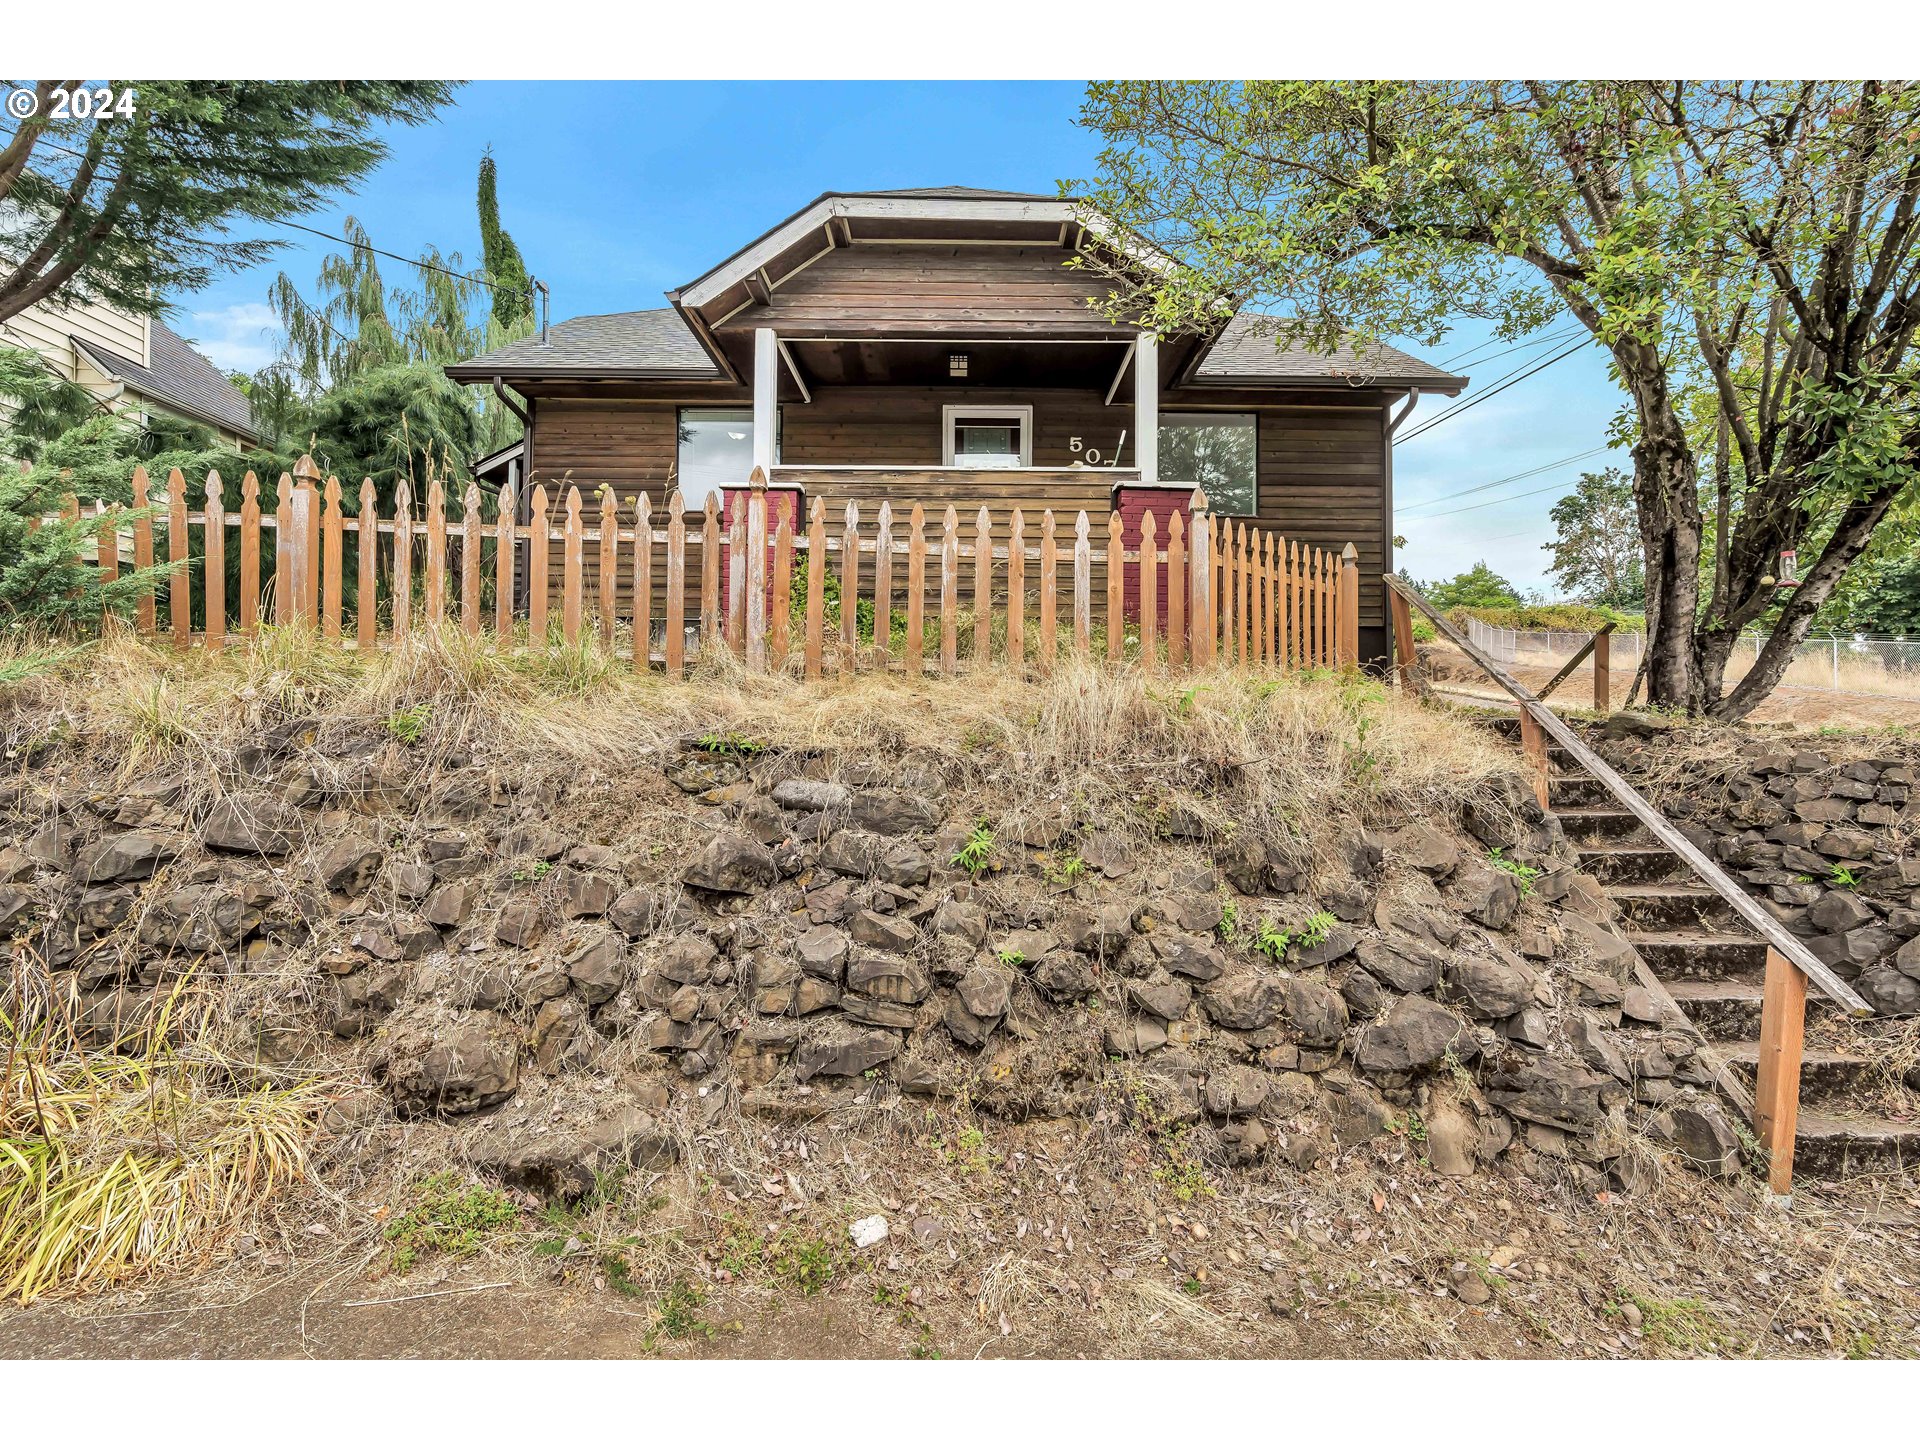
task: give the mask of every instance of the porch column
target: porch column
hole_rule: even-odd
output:
[[[777,421],[777,395],[779,368],[779,356],[776,333],[772,328],[759,328],[754,331],[753,401],[754,419],[752,447],[753,463],[770,477],[774,462]]]
[[[1158,483],[1158,381],[1157,336],[1143,331],[1137,338],[1134,362],[1136,453],[1141,483],[1151,485]]]

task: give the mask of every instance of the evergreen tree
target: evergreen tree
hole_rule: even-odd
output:
[[[55,294],[80,294],[133,313],[164,314],[170,297],[202,288],[218,273],[256,265],[286,241],[231,238],[231,227],[297,217],[320,209],[386,157],[385,126],[426,123],[452,96],[455,86],[438,81],[221,81],[111,81],[113,95],[129,97],[125,113],[53,118],[55,80],[37,83],[37,110],[0,143],[0,200],[13,222],[0,228],[0,322]]]
[[[477,196],[478,216],[486,275],[495,287],[492,302],[492,317],[503,327],[511,327],[531,319],[531,296],[529,275],[518,247],[500,222],[496,186],[496,165],[489,148],[480,161]]]
[[[5,414],[5,436],[0,441],[0,458],[35,462],[49,442],[88,419],[96,410],[96,399],[83,387],[60,376],[35,352],[15,347],[0,347],[0,412]]]

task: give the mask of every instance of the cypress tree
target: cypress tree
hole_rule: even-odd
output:
[[[492,310],[494,318],[505,328],[531,317],[531,306],[528,273],[517,245],[500,223],[496,189],[496,165],[489,149],[481,158],[478,180],[477,204],[484,263],[488,278],[496,288],[493,293]]]

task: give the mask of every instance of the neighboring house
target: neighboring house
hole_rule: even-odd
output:
[[[215,432],[221,444],[243,451],[259,443],[248,399],[213,364],[160,321],[87,302],[64,305],[48,301],[29,307],[0,325],[0,341],[35,351],[61,376],[90,390],[110,409],[141,414],[162,412],[207,426]]]
[[[517,391],[528,420],[524,453],[511,459],[523,481],[612,487],[624,502],[643,491],[659,504],[677,484],[690,508],[763,465],[773,482],[825,499],[835,520],[851,499],[869,516],[884,497],[899,515],[918,500],[935,518],[952,502],[969,522],[983,504],[1003,537],[1011,508],[1022,506],[1032,527],[1047,506],[1067,533],[1082,509],[1102,536],[1111,510],[1183,508],[1195,485],[1205,488],[1211,512],[1336,552],[1350,541],[1360,552],[1362,655],[1386,654],[1383,571],[1391,567],[1391,407],[1417,392],[1457,394],[1467,382],[1390,348],[1329,356],[1278,347],[1255,316],[1228,315],[1215,333],[1161,338],[1109,320],[1089,304],[1109,287],[1095,272],[1065,264],[1080,249],[1147,251],[1085,224],[1075,203],[1045,196],[948,187],[825,195],[668,296],[669,307],[579,318],[446,370],[455,380]]]

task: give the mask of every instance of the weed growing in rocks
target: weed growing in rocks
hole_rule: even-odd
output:
[[[392,1247],[390,1261],[394,1273],[406,1274],[425,1251],[453,1256],[470,1254],[479,1249],[490,1234],[515,1228],[520,1210],[506,1194],[475,1183],[463,1185],[457,1173],[444,1170],[426,1178],[416,1187],[421,1199],[415,1206],[388,1222],[382,1234]]]
[[[386,732],[400,743],[411,746],[419,743],[426,733],[433,713],[431,704],[422,703],[398,709],[388,716],[385,723]]]
[[[995,848],[994,832],[985,820],[980,820],[950,859],[950,863],[977,879],[992,867]]]
[[[1504,854],[1502,847],[1496,847],[1489,850],[1487,855],[1488,863],[1494,868],[1513,876],[1518,881],[1522,899],[1531,895],[1534,881],[1538,879],[1542,872],[1540,868],[1522,863]]]
[[[244,1060],[225,1051],[187,976],[164,995],[147,1022],[127,1035],[119,1052],[88,1049],[71,1030],[38,1010],[46,981],[17,964],[0,1009],[0,1255],[0,1296],[26,1301],[63,1291],[87,1292],[173,1264],[192,1268],[233,1235],[276,1193],[292,1185],[306,1169],[308,1141],[330,1090],[316,1077],[272,1083],[249,1075]]]

